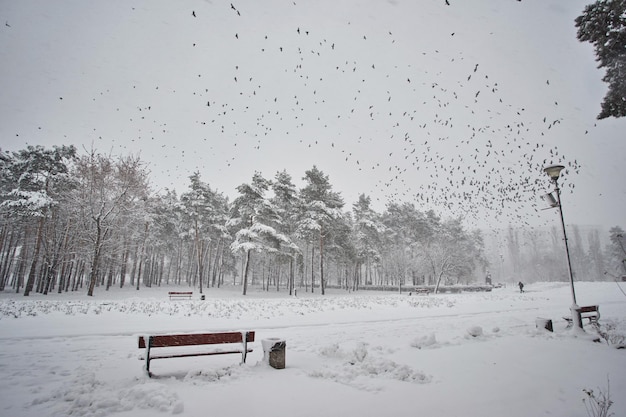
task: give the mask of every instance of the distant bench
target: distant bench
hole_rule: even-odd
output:
[[[146,361],[146,371],[151,378],[150,364],[151,360],[156,359],[176,358],[198,356],[230,354],[241,354],[242,358],[241,363],[245,363],[247,354],[254,350],[248,347],[248,342],[254,342],[255,336],[255,331],[238,332],[206,333],[143,336],[139,336],[138,345],[139,349],[146,349],[145,356],[141,359]],[[209,351],[195,352],[177,350],[176,347],[195,346],[200,345],[223,345]],[[156,348],[159,348],[156,354],[152,351]],[[241,344],[234,348],[232,344]]]
[[[581,315],[581,319],[588,319],[590,324],[597,324],[600,317],[599,308],[598,304],[593,306],[584,306],[579,308]],[[572,316],[568,317],[563,317],[568,323],[569,328],[572,324]]]
[[[175,299],[190,299],[192,298],[193,292],[189,291],[190,292],[182,292],[170,291],[172,292],[168,292],[169,298],[170,300]]]
[[[412,295],[412,293],[419,294],[426,294],[426,295],[430,293],[430,290],[427,288],[416,288],[411,292],[410,291],[409,295]]]

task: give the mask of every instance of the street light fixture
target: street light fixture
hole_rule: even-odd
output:
[[[575,292],[574,283],[568,244],[560,196],[560,190],[558,184],[558,180],[560,173],[565,167],[562,165],[551,165],[544,168],[544,171],[555,184],[556,202],[551,204],[551,207],[558,207],[561,221],[564,239],[567,258],[567,263],[570,283],[572,298],[572,304],[570,308],[573,325],[582,330],[582,319],[579,306],[577,305]],[[554,201],[553,197],[550,198]]]

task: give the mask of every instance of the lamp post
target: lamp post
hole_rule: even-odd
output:
[[[551,165],[544,168],[544,171],[554,183],[556,196],[556,203],[551,205],[554,207],[558,207],[561,221],[564,239],[567,258],[567,263],[570,283],[572,298],[572,304],[570,308],[573,325],[582,330],[582,320],[579,307],[577,304],[574,286],[574,283],[568,244],[560,196],[560,190],[558,184],[558,180],[560,173],[565,167],[561,165]]]

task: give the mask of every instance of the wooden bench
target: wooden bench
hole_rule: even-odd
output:
[[[598,304],[594,306],[584,306],[579,308],[581,315],[581,319],[588,319],[590,324],[597,324],[600,317],[599,308]],[[572,324],[572,317],[571,316],[567,317],[563,317],[568,323],[569,328]]]
[[[192,298],[193,292],[182,292],[170,291],[172,292],[168,292],[169,298],[170,300],[175,299],[184,299],[182,298],[190,299]]]
[[[427,288],[416,288],[411,292],[410,291],[409,295],[412,295],[412,293],[419,294],[424,294],[428,295],[430,292],[431,291]]]
[[[242,358],[241,363],[245,363],[247,354],[254,350],[248,347],[248,343],[254,342],[255,336],[255,331],[246,331],[242,332],[235,332],[182,334],[139,336],[138,345],[139,349],[146,349],[145,355],[141,360],[146,360],[145,370],[151,378],[150,364],[151,360],[156,359],[178,358],[185,357],[214,355],[231,354],[241,354]],[[209,351],[194,351],[175,349],[181,347],[196,346],[201,345],[222,345]],[[233,344],[240,344],[236,347],[228,346]],[[159,348],[157,353],[153,352],[157,348]]]

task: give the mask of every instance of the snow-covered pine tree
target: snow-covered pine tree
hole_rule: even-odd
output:
[[[23,218],[36,219],[36,227],[34,248],[31,257],[28,276],[24,289],[24,295],[28,296],[33,289],[41,260],[41,250],[44,239],[45,228],[50,219],[50,209],[57,204],[61,193],[67,189],[68,179],[67,175],[71,164],[77,154],[74,146],[56,146],[51,149],[47,149],[41,146],[29,146],[25,149],[15,152],[10,156],[4,154],[3,163],[3,195],[0,203],[3,209],[10,210],[12,215]],[[40,279],[44,274],[39,274]]]
[[[374,267],[382,261],[381,252],[381,240],[385,230],[385,227],[380,220],[380,216],[371,207],[371,198],[361,193],[358,201],[353,204],[352,210],[354,218],[354,234],[356,242],[358,264],[358,268],[365,267],[365,272],[366,282],[372,282],[374,273],[378,269]]]
[[[236,230],[234,241],[231,246],[232,253],[243,252],[245,259],[242,281],[242,294],[246,296],[248,285],[248,275],[251,263],[251,256],[253,252],[274,253],[280,250],[281,245],[291,245],[291,240],[284,234],[278,232],[275,226],[280,223],[280,218],[275,207],[266,195],[272,182],[264,178],[258,171],[254,173],[251,184],[242,184],[236,188],[240,195],[233,202],[231,216],[226,225]]]
[[[328,176],[321,171],[315,166],[310,170],[306,171],[303,179],[306,184],[300,191],[300,198],[302,202],[301,213],[298,223],[298,234],[305,239],[312,243],[317,240],[319,244],[319,257],[320,285],[321,293],[325,295],[324,258],[324,244],[328,234],[332,232],[333,224],[336,220],[341,219],[342,215],[341,209],[344,205],[343,199],[339,193],[333,191]],[[313,292],[315,282],[311,282],[311,287]]]
[[[290,243],[286,246],[284,250],[289,258],[288,290],[290,295],[293,295],[295,280],[295,270],[296,257],[301,255],[301,251],[295,242],[295,236],[297,217],[300,204],[297,190],[292,181],[292,177],[284,170],[276,173],[272,186],[274,196],[271,201],[275,208],[277,214],[280,219],[279,232],[289,237]]]
[[[577,38],[582,42],[589,42],[594,45],[596,58],[599,63],[599,68],[606,68],[606,73],[602,80],[608,84],[608,90],[601,105],[601,111],[597,118],[602,119],[609,117],[626,117],[626,0],[599,0],[585,7],[583,14],[575,19],[577,29]]]

